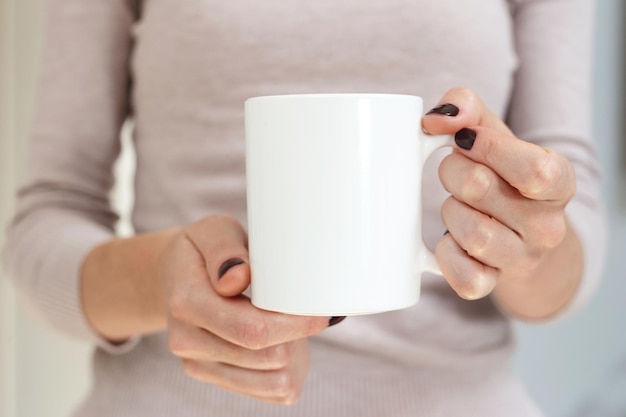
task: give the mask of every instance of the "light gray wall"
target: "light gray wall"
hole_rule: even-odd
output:
[[[626,198],[626,148],[624,139],[626,131],[624,74],[626,70],[626,35],[623,26],[626,21],[626,6],[622,0],[598,0],[597,5],[596,48],[594,106],[595,115],[594,130],[599,143],[599,150],[605,174],[604,193],[606,199],[610,230],[609,254],[605,276],[589,306],[570,320],[545,326],[518,325],[520,348],[516,363],[528,385],[531,393],[551,417],[626,417],[626,302]]]

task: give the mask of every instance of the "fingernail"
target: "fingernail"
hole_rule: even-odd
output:
[[[335,316],[330,318],[328,326],[329,327],[333,326],[343,321],[346,317],[347,316]]]
[[[449,230],[446,229],[443,235],[444,236],[448,235],[450,233]]]
[[[470,150],[473,146],[477,135],[475,131],[467,128],[460,129],[455,135],[455,143],[460,147],[466,150]]]
[[[459,109],[458,107],[454,105],[449,103],[445,103],[435,107],[426,113],[428,115],[432,114],[436,114],[454,117],[458,115],[459,113]]]
[[[218,271],[218,279],[221,279],[229,270],[235,266],[242,264],[246,261],[240,258],[232,258],[227,260],[220,266],[220,267]]]

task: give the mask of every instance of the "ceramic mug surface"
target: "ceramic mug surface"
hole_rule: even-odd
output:
[[[450,136],[427,136],[421,129],[422,99],[416,96],[383,94],[311,94],[248,98],[245,105],[247,194],[252,303],[259,308],[291,314],[337,316],[375,313],[406,308],[419,300],[421,272],[427,271],[439,273],[434,257],[423,242],[421,227],[421,187],[424,162],[434,150],[454,143]]]

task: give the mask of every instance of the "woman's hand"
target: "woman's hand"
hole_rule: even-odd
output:
[[[438,244],[436,253],[442,272],[454,290],[463,298],[474,299],[483,297],[494,291],[497,301],[512,314],[528,319],[544,318],[555,313],[569,301],[575,292],[582,273],[582,249],[566,218],[565,207],[575,193],[576,181],[573,168],[567,159],[558,153],[518,139],[500,119],[488,110],[474,93],[466,89],[453,89],[444,96],[439,105],[423,118],[423,128],[431,134],[454,134],[458,146],[440,165],[439,173],[443,186],[451,195],[444,203],[441,212],[443,220],[449,232]]]
[[[225,389],[265,401],[282,404],[291,404],[297,401],[308,371],[309,359],[306,338],[327,328],[330,318],[293,316],[259,310],[252,305],[249,299],[241,294],[248,286],[250,281],[246,234],[240,225],[231,217],[219,215],[208,217],[183,229],[173,241],[164,258],[162,279],[163,283],[170,351],[182,359],[182,365],[187,374],[196,379],[217,385]]]
[[[250,283],[246,233],[235,219],[223,215],[207,217],[187,227],[170,229],[123,239],[115,239],[94,248],[85,260],[82,272],[82,299],[87,319],[95,331],[112,342],[125,340],[133,336],[167,330],[171,351],[181,359],[183,368],[190,376],[248,396],[273,403],[290,404],[297,401],[307,374],[309,359],[306,338],[329,327],[329,318],[294,316],[259,310],[242,293]],[[340,317],[330,321],[335,325]]]

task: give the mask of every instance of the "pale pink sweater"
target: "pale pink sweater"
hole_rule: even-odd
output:
[[[591,139],[589,115],[591,0],[483,0],[479,1],[381,0],[252,1],[246,0],[145,0],[143,6],[122,0],[51,0],[49,5],[37,116],[31,130],[28,168],[19,194],[18,211],[10,227],[5,263],[24,300],[60,331],[94,342],[94,388],[75,415],[82,417],[119,416],[362,416],[540,416],[510,367],[514,342],[509,321],[488,299],[472,302],[459,299],[440,276],[424,276],[421,302],[413,308],[384,314],[351,318],[311,339],[312,361],[310,376],[300,403],[290,408],[268,405],[194,381],[184,374],[177,359],[168,352],[164,333],[136,339],[116,348],[99,339],[85,321],[79,296],[79,270],[84,257],[96,245],[111,238],[116,217],[110,208],[108,194],[112,181],[111,167],[119,151],[119,128],[129,116],[135,121],[134,142],[137,150],[136,201],[132,220],[138,233],[185,224],[212,213],[229,212],[246,224],[242,103],[247,97],[270,94],[325,92],[377,92],[421,95],[430,108],[447,89],[460,84],[475,89],[493,111],[506,119],[519,137],[564,153],[575,165],[579,190],[567,210],[585,248],[585,278],[570,311],[585,302],[599,276],[604,242],[597,161]],[[438,212],[445,195],[437,180],[435,159],[426,170],[426,240],[432,246],[444,232]]]

